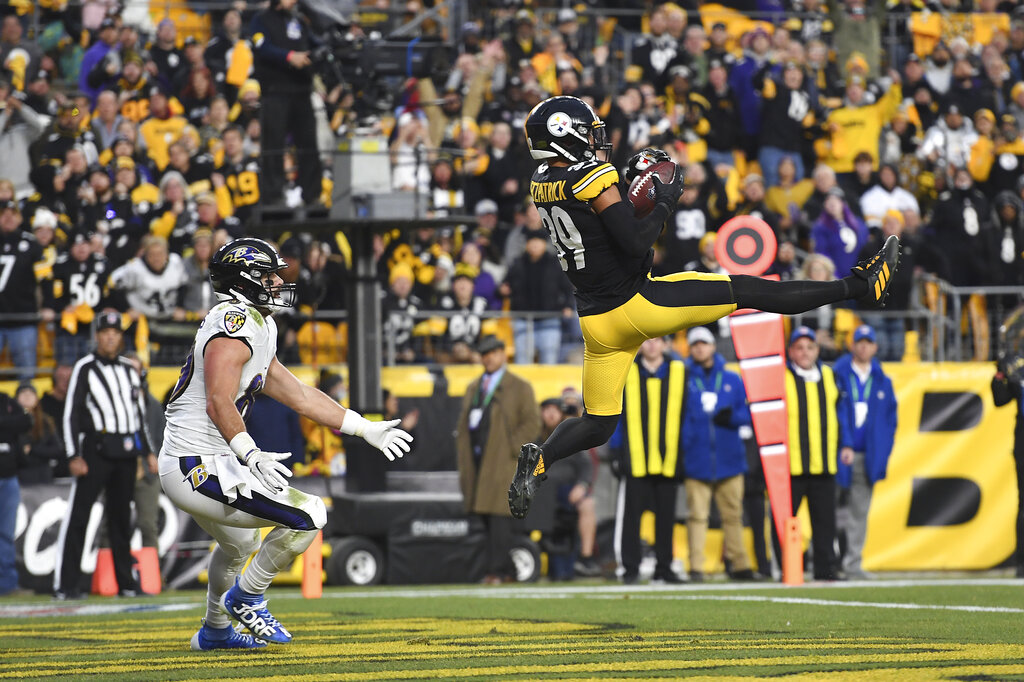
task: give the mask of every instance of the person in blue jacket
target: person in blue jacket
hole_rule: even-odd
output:
[[[839,394],[837,413],[840,426],[840,453],[837,476],[840,487],[849,490],[849,508],[847,528],[847,550],[843,560],[843,567],[848,578],[870,578],[861,568],[861,559],[866,534],[867,518],[874,484],[885,477],[897,426],[897,403],[891,381],[876,358],[877,348],[875,331],[870,325],[861,325],[855,330],[852,352],[841,357],[834,365],[833,370]]]
[[[725,369],[725,360],[716,350],[715,337],[706,327],[694,327],[688,333],[690,353],[687,363],[689,394],[685,407],[684,428],[684,465],[691,582],[703,581],[704,550],[711,500],[713,495],[721,516],[725,556],[729,563],[730,577],[739,580],[752,580],[755,576],[742,541],[744,477],[747,467],[745,447],[739,433],[740,427],[751,425],[751,419],[743,383],[739,375]]]

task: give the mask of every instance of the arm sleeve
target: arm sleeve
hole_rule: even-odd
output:
[[[852,439],[853,431],[852,426],[853,422],[851,418],[853,408],[850,396],[849,386],[837,371],[835,374],[836,385],[839,390],[839,397],[836,406],[837,419],[839,428],[839,448],[852,447]]]
[[[645,218],[636,218],[630,209],[630,205],[623,200],[608,207],[598,215],[605,227],[613,237],[616,243],[631,257],[643,257],[652,246],[660,234],[666,220],[669,216],[669,209],[662,204],[657,204]]]
[[[263,23],[261,16],[257,15],[253,19],[250,25],[250,29],[252,33],[253,52],[261,58],[282,65],[287,65],[287,57],[290,51],[271,44],[265,37]]]
[[[67,457],[69,458],[81,455],[79,435],[81,431],[82,411],[87,409],[85,404],[88,388],[87,382],[82,375],[82,370],[87,363],[79,362],[74,368],[69,384],[63,418],[64,440]]]
[[[48,118],[38,113],[25,103],[22,103],[20,113],[22,118],[32,130],[31,139],[38,138],[45,130],[48,122]]]
[[[141,376],[137,376],[138,384],[137,406],[140,424],[141,424],[142,450],[144,455],[151,453],[156,454],[154,441],[149,426],[147,403],[148,390],[142,381]]]
[[[732,426],[737,428],[741,426],[752,426],[752,420],[742,379],[737,375],[734,380],[737,390],[734,391],[734,405],[732,421]]]

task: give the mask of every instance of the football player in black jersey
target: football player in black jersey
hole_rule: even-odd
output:
[[[547,466],[576,452],[606,443],[613,432],[621,414],[623,389],[628,372],[642,341],[714,321],[744,307],[790,315],[848,299],[859,299],[861,303],[881,308],[899,260],[899,240],[890,236],[876,256],[855,266],[848,277],[830,282],[804,281],[777,282],[756,277],[687,272],[651,277],[652,247],[683,191],[683,172],[677,171],[672,181],[664,184],[654,173],[655,208],[644,218],[638,218],[620,193],[618,171],[597,156],[599,151],[611,152],[603,123],[589,105],[576,97],[562,96],[547,99],[532,110],[524,126],[531,156],[541,163],[531,178],[530,193],[555,247],[562,267],[574,286],[585,344],[583,367],[584,416],[563,421],[542,445],[527,443],[521,448],[515,477],[509,489],[509,507],[514,517],[523,519]],[[644,150],[631,159],[626,179],[667,158],[663,152]]]

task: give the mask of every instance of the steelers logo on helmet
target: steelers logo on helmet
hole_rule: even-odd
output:
[[[557,111],[549,116],[547,120],[547,128],[550,133],[557,137],[563,137],[571,133],[572,125],[572,121],[568,115],[561,111]]]

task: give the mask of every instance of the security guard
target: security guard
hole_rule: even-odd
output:
[[[837,580],[834,544],[836,536],[836,482],[839,423],[837,412],[839,393],[832,369],[818,361],[819,351],[814,330],[801,325],[792,331],[788,351],[789,361],[786,376],[786,402],[788,414],[788,433],[791,476],[792,510],[795,515],[802,501],[806,496],[811,520],[814,578],[821,580]]]
[[[285,182],[283,156],[287,135],[290,131],[297,154],[299,184],[302,189],[304,203],[314,203],[321,194],[321,170],[316,141],[316,124],[311,102],[313,71],[310,51],[319,43],[312,34],[307,20],[294,10],[299,0],[273,0],[270,7],[256,15],[251,23],[255,75],[261,87],[261,119],[263,159],[261,182],[261,192],[264,203],[282,203]]]
[[[622,481],[619,490],[616,536],[625,585],[638,582],[641,556],[640,523],[642,512],[651,506],[655,514],[655,544],[656,566],[653,581],[675,584],[683,582],[671,568],[673,557],[673,534],[677,493],[683,470],[683,453],[681,449],[681,437],[687,394],[687,371],[683,362],[668,355],[665,337],[655,337],[644,342],[635,361],[629,370],[624,391],[624,409],[617,428],[609,442],[613,449],[620,451],[619,465]]]

